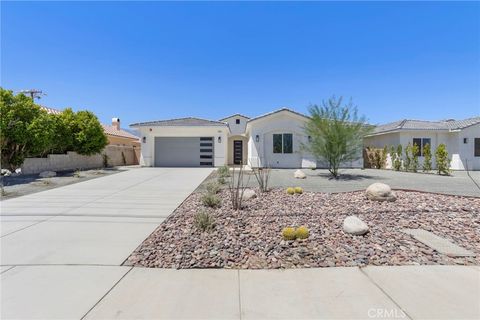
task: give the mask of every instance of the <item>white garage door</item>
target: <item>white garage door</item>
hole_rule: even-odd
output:
[[[214,144],[213,137],[155,137],[155,157],[154,162],[156,167],[204,167],[213,166]]]

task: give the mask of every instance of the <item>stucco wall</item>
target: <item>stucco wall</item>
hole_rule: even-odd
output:
[[[248,120],[249,119],[242,116],[232,116],[221,121],[226,122],[227,122],[229,126],[232,135],[237,135],[245,133],[246,128],[246,124]],[[240,119],[240,124],[236,124],[236,119]]]
[[[164,127],[145,127],[147,126],[138,128],[141,134],[141,152],[140,165],[149,167],[154,166],[154,137],[214,137],[214,166],[218,167],[226,164],[227,147],[228,143],[227,136],[228,129],[226,126],[198,127],[184,127],[180,126]],[[217,141],[220,136],[221,142]],[[145,137],[145,142],[143,142],[143,137]]]
[[[62,171],[82,169],[86,169],[99,168],[103,167],[103,158],[102,154],[106,154],[108,158],[108,165],[111,166],[132,165],[136,163],[135,151],[134,148],[127,146],[120,146],[108,145],[101,153],[90,156],[79,155],[75,152],[67,152],[67,154],[51,154],[44,158],[26,158],[21,168],[23,174],[35,174],[44,171]],[[123,160],[122,151],[125,157],[125,163]]]

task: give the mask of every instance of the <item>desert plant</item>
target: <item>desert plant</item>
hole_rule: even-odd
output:
[[[81,174],[80,170],[76,170],[73,174],[73,177],[77,178],[81,178]]]
[[[386,168],[387,164],[388,147],[385,145],[382,151],[381,164],[381,168]]]
[[[218,182],[214,181],[211,181],[206,184],[205,188],[207,192],[207,193],[212,194],[217,194],[220,190],[221,188]]]
[[[231,176],[230,175],[230,170],[228,166],[224,165],[224,166],[218,168],[217,172],[219,176],[219,177],[223,177],[223,178]]]
[[[311,141],[307,144],[303,144],[302,147],[311,153],[318,159],[325,159],[328,164],[330,173],[337,179],[339,166],[343,162],[356,160],[361,157],[364,136],[372,131],[372,127],[367,124],[365,117],[357,115],[357,109],[350,101],[347,105],[342,103],[342,98],[331,97],[328,101],[323,101],[321,106],[314,105],[310,107],[310,118],[305,127],[306,135],[311,136]]]
[[[439,144],[435,152],[436,164],[438,174],[445,175],[449,175],[450,173],[450,160],[448,156],[448,152],[445,144]]]
[[[242,210],[242,205],[243,196],[245,189],[246,189],[250,179],[249,175],[246,182],[245,181],[243,166],[239,165],[237,171],[235,167],[234,168],[231,176],[229,180],[229,189],[232,207],[235,210]]]
[[[395,154],[395,158],[393,161],[393,167],[395,171],[400,171],[402,168],[402,146],[401,144],[397,146]]]
[[[423,150],[424,161],[423,162],[423,171],[426,172],[431,171],[432,169],[432,159],[431,148],[429,144],[428,143],[424,145]]]
[[[286,189],[286,193],[290,195],[296,194],[295,193],[295,188],[291,187],[289,187]]]
[[[212,215],[209,213],[205,211],[200,211],[195,214],[194,219],[194,225],[203,232],[212,230],[213,229],[215,225],[215,221]]]
[[[295,187],[294,189],[294,193],[298,194],[302,194],[303,193],[303,189],[300,187]]]
[[[309,230],[308,228],[304,226],[300,226],[295,230],[296,238],[299,239],[307,239],[309,236]]]
[[[418,145],[414,143],[411,148],[412,156],[411,162],[410,165],[410,170],[414,172],[417,172],[418,168],[418,161],[419,151],[419,147]]]
[[[263,192],[267,192],[268,190],[268,185],[270,174],[271,169],[268,166],[264,168],[253,168],[252,170],[255,177],[259,185],[260,191]]]
[[[225,177],[219,176],[218,175],[217,182],[222,185],[226,184],[226,182]]]
[[[220,207],[221,203],[221,200],[217,195],[209,193],[206,193],[201,196],[201,201],[204,206],[213,208]]]
[[[295,228],[291,227],[287,227],[282,230],[282,235],[285,241],[286,240],[295,240],[296,238],[296,232]]]
[[[412,147],[410,143],[409,142],[405,149],[405,154],[404,169],[405,171],[409,171],[411,167],[412,157]]]

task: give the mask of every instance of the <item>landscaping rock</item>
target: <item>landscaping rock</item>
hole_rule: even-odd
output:
[[[242,196],[242,201],[246,201],[257,196],[254,190],[250,189],[245,189]]]
[[[304,179],[306,178],[306,174],[301,170],[299,169],[294,172],[294,177],[298,179]]]
[[[47,178],[54,177],[56,176],[56,172],[54,171],[44,171],[39,174],[39,176],[42,178]]]
[[[343,224],[343,230],[347,233],[355,235],[363,235],[369,231],[369,226],[368,228],[367,224],[357,217],[352,215],[345,218]]]
[[[7,169],[1,169],[1,176],[9,176],[11,175],[11,171]]]
[[[366,195],[369,200],[380,201],[393,201],[397,200],[395,195],[392,191],[389,185],[382,183],[372,183],[366,190]]]

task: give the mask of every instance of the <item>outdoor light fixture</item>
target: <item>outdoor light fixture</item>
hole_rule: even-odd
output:
[[[142,143],[146,143],[146,137],[144,137],[146,136],[142,137]]]
[[[219,136],[218,139],[218,143],[221,143],[221,136]]]
[[[258,136],[260,135],[256,135],[255,137],[255,141],[258,142],[259,142],[260,137]]]

